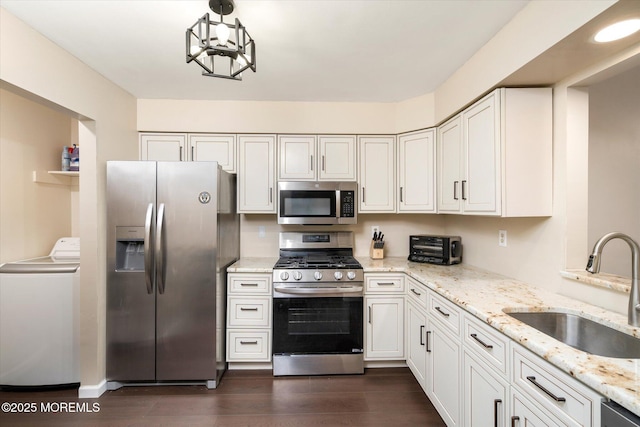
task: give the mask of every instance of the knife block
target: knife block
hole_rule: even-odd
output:
[[[371,241],[370,250],[370,258],[373,259],[383,259],[384,257],[384,247],[378,248],[374,247],[374,246],[376,242],[375,241]]]

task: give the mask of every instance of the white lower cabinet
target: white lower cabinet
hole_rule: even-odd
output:
[[[405,300],[404,293],[404,274],[365,274],[365,296],[364,300],[365,308],[365,350],[364,359],[368,361],[405,360],[404,345],[404,338],[405,334],[404,327],[405,318],[404,311]]]
[[[272,304],[271,273],[228,273],[227,312],[227,362],[271,362],[272,355],[271,348]]]

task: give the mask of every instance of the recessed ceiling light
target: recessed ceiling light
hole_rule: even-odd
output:
[[[597,42],[608,42],[617,40],[628,36],[640,30],[640,19],[630,19],[621,21],[608,26],[601,30],[595,35],[594,40]]]

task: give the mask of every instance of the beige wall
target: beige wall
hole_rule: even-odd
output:
[[[640,84],[640,66],[589,87],[589,123],[588,228],[588,243],[590,249],[599,237],[611,231],[622,231],[640,243]],[[608,243],[602,257],[601,271],[627,277],[631,277],[631,257],[628,245],[619,239]]]
[[[75,185],[64,185],[64,178],[61,185],[33,182],[33,171],[60,170],[62,146],[71,145],[73,119],[66,115],[28,100],[3,89],[0,89],[0,96],[2,107],[0,111],[0,263],[47,255],[59,237],[78,236],[73,226],[72,212],[77,212],[78,192],[77,179]],[[56,183],[56,178],[52,176],[51,181]]]
[[[79,209],[81,220],[79,231],[81,242],[81,293],[80,297],[81,394],[90,395],[96,391],[105,378],[105,248],[105,160],[110,159],[137,158],[136,103],[133,97],[89,68],[79,60],[46,39],[4,9],[0,7],[0,82],[4,88],[78,120],[71,131],[77,138],[81,147],[81,163]],[[0,101],[2,111],[12,110],[3,97]],[[27,199],[21,199],[20,203],[27,203]]]

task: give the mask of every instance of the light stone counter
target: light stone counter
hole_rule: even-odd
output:
[[[242,258],[227,268],[227,273],[272,273],[273,267],[278,260],[278,257],[250,257],[246,258]]]
[[[596,320],[618,330],[640,337],[640,329],[627,326],[626,315],[615,313],[474,267],[464,265],[442,266],[409,262],[403,258],[387,258],[380,260],[372,260],[366,257],[358,257],[366,273],[381,272],[400,272],[405,273],[501,332],[601,394],[617,402],[640,416],[640,360],[608,358],[590,355],[563,344],[505,314],[502,309],[514,311],[532,310],[543,311],[558,309]],[[230,267],[229,272],[239,271],[248,272],[270,272],[275,260],[270,258],[242,259]]]

